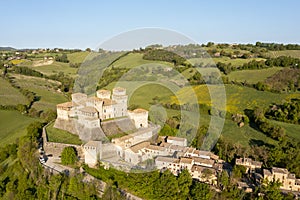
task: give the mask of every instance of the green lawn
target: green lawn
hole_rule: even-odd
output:
[[[28,104],[28,101],[26,97],[19,92],[16,88],[12,87],[10,83],[6,80],[1,77],[0,78],[0,105],[11,105],[24,104]]]
[[[80,63],[84,62],[85,59],[90,57],[93,53],[85,51],[83,52],[78,52],[72,53],[67,55],[68,59],[70,62],[71,63]]]
[[[267,54],[267,56],[274,57],[285,56],[289,56],[297,58],[300,58],[300,50],[286,50],[282,51],[269,51]]]
[[[280,94],[262,91],[258,91],[252,88],[233,85],[225,85],[226,93],[226,109],[231,112],[234,113],[238,112],[241,113],[246,109],[252,109],[256,107],[256,106],[265,107],[269,106],[272,103],[281,103],[283,100],[293,98],[300,98],[300,93]],[[211,105],[211,99],[208,88],[210,88],[210,91],[214,92],[219,90],[221,86],[215,85],[200,85],[192,87],[193,89],[185,87],[177,92],[176,96],[171,97],[171,103],[177,102],[178,97],[184,101],[182,103],[193,101],[191,99],[195,93],[200,104],[204,104]],[[217,94],[216,96],[221,98],[221,94],[219,95]]]
[[[287,123],[283,122],[275,121],[276,120],[271,120],[271,122],[276,124],[282,127],[286,130],[287,135],[295,139],[300,140],[300,125]]]
[[[37,119],[31,118],[23,115],[16,111],[10,111],[0,110],[0,146],[14,142],[16,139],[22,136],[26,135],[26,128],[31,122],[39,120]]]
[[[121,81],[117,83],[117,86],[123,87],[127,89],[127,94],[129,95],[128,99],[129,105],[136,104],[134,105],[139,105],[141,108],[148,109],[151,107],[153,101],[152,99],[157,96],[158,97],[160,101],[164,101],[167,102],[170,100],[170,96],[174,95],[174,94],[171,90],[164,86],[159,84],[157,84],[154,82],[145,82],[141,81],[139,82],[127,81],[129,82],[123,81],[125,82]],[[115,82],[110,83],[106,88],[110,90],[111,90],[116,86]]]
[[[128,68],[132,68],[140,66],[144,64],[151,64],[155,63],[160,64],[167,66],[173,66],[172,64],[168,62],[158,61],[144,60],[143,58],[143,54],[139,53],[131,53],[127,55],[126,56],[121,58],[114,63],[113,64],[114,67]]]
[[[33,107],[37,109],[38,110],[56,109],[56,104],[62,103],[68,101],[68,100],[64,95],[64,94],[57,91],[58,86],[60,83],[55,81],[42,78],[26,76],[22,75],[14,75],[17,85],[23,88],[33,92],[37,95],[36,96],[40,97],[40,101],[34,102]]]
[[[273,75],[277,72],[281,70],[283,68],[278,67],[274,67],[274,68],[263,69],[257,70],[247,70],[235,71],[231,72],[228,76],[229,80],[234,81],[242,82],[246,81],[248,83],[256,83],[260,81],[263,82],[267,78]]]
[[[80,140],[78,135],[75,135],[63,130],[58,129],[53,127],[54,123],[53,123],[48,126],[47,126],[46,130],[49,143],[50,142],[54,142],[61,143],[74,144],[78,145],[82,144],[82,141]]]
[[[250,144],[251,139],[264,141],[266,143],[273,144],[277,143],[274,140],[262,133],[252,128],[248,125],[246,125],[243,127],[238,127],[238,125],[236,123],[229,119],[228,118],[225,122],[224,126],[222,130],[222,135],[225,139],[230,141],[236,144],[239,144],[243,146],[249,146]]]
[[[74,77],[77,75],[77,68],[71,68],[69,65],[69,63],[55,62],[51,63],[53,64],[41,66],[35,66],[29,65],[27,66],[46,75],[51,75],[56,74],[60,72],[62,72],[67,75]]]
[[[231,63],[233,67],[234,66],[240,66],[251,61],[252,60],[258,60],[256,61],[262,60],[266,60],[262,58],[253,58],[245,59],[239,58],[233,59],[223,56],[225,57],[211,58],[194,58],[187,60],[192,64],[201,63],[205,64],[209,63],[213,63],[218,64],[216,63],[221,62],[227,64]]]

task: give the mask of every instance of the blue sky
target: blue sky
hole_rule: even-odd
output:
[[[258,41],[285,43],[300,43],[300,1],[274,1],[267,0],[239,1],[225,1],[217,0],[213,1],[187,0],[163,0],[139,1],[135,0],[119,1],[95,1],[89,0],[85,1],[31,0],[11,0],[9,1],[1,1],[0,6],[1,10],[0,15],[1,22],[0,41],[0,46],[10,46],[18,48],[56,47],[71,48],[94,48],[104,41],[122,32],[145,27],[156,27],[170,29],[181,33],[200,43],[205,43],[209,41],[232,43],[254,43]]]

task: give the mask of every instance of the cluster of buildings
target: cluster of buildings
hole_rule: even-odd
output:
[[[236,165],[241,165],[245,167],[246,167],[246,172],[250,173],[248,174],[253,174],[261,184],[262,180],[266,180],[269,182],[275,181],[279,181],[281,184],[280,189],[288,191],[293,191],[300,192],[300,179],[296,179],[295,174],[289,172],[287,169],[283,168],[273,167],[270,169],[263,169],[262,166],[262,162],[255,161],[250,158],[239,158],[241,159],[236,159]]]
[[[185,147],[181,152],[172,157],[168,156],[159,156],[155,158],[156,167],[161,170],[167,169],[171,171],[176,176],[180,174],[182,170],[187,170],[191,174],[192,178],[212,185],[217,185],[217,180],[218,174],[226,168],[224,166],[225,162],[216,155],[211,152],[198,150],[194,148],[189,147]]]
[[[157,134],[144,130],[136,133],[113,139],[109,147],[99,142],[89,142],[84,145],[85,158],[85,162],[91,166],[96,164],[99,158],[103,161],[107,155],[104,155],[107,148],[113,149],[115,152],[110,152],[111,154],[115,153],[119,159],[134,166],[144,162],[149,159],[155,159],[155,167],[160,170],[169,170],[176,176],[180,174],[182,170],[188,170],[192,177],[194,179],[213,185],[217,185],[217,176],[224,168],[225,161],[219,159],[219,157],[208,151],[203,151],[195,149],[196,148],[187,147],[187,140],[183,138],[168,136],[157,136]]]

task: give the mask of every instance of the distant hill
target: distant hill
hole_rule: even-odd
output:
[[[17,49],[10,47],[0,47],[0,51],[13,51]]]

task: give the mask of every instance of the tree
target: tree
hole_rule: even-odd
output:
[[[194,182],[191,187],[190,192],[191,199],[198,200],[208,200],[212,199],[212,193],[210,189],[209,185],[202,183]]]
[[[23,114],[24,113],[26,113],[27,109],[27,107],[26,106],[22,104],[18,104],[16,107],[17,110]]]
[[[159,181],[155,186],[154,190],[155,194],[154,195],[159,199],[172,199],[177,195],[178,195],[179,188],[178,183],[175,176],[168,170],[163,173],[160,174]]]
[[[243,174],[246,172],[246,168],[244,166],[240,165],[235,165],[233,169],[232,174],[233,178],[239,179],[242,178]]]
[[[225,189],[229,186],[230,182],[229,181],[229,176],[228,174],[224,169],[221,174],[218,178],[219,186],[222,188],[220,189]]]
[[[86,50],[84,51],[91,52],[91,49],[90,48],[86,48]],[[99,50],[100,52],[100,49]]]
[[[67,146],[69,147],[65,147],[62,152],[61,157],[61,163],[65,165],[70,165],[75,164],[78,159],[77,156],[77,152],[75,148],[71,146]]]
[[[119,200],[126,199],[122,197],[120,193],[117,189],[115,185],[109,184],[108,184],[105,189],[104,193],[102,197],[102,199],[118,200]]]
[[[279,188],[281,183],[277,181],[273,181],[271,182],[267,182],[265,185],[264,183],[262,189],[262,193],[264,193],[265,194],[264,199],[272,199],[281,200],[283,199],[283,195],[282,195],[280,190]]]
[[[180,191],[179,195],[180,197],[180,199],[187,199],[189,194],[189,189],[192,184],[192,179],[190,173],[189,174],[188,170],[183,170],[179,175],[178,179],[177,179]]]

